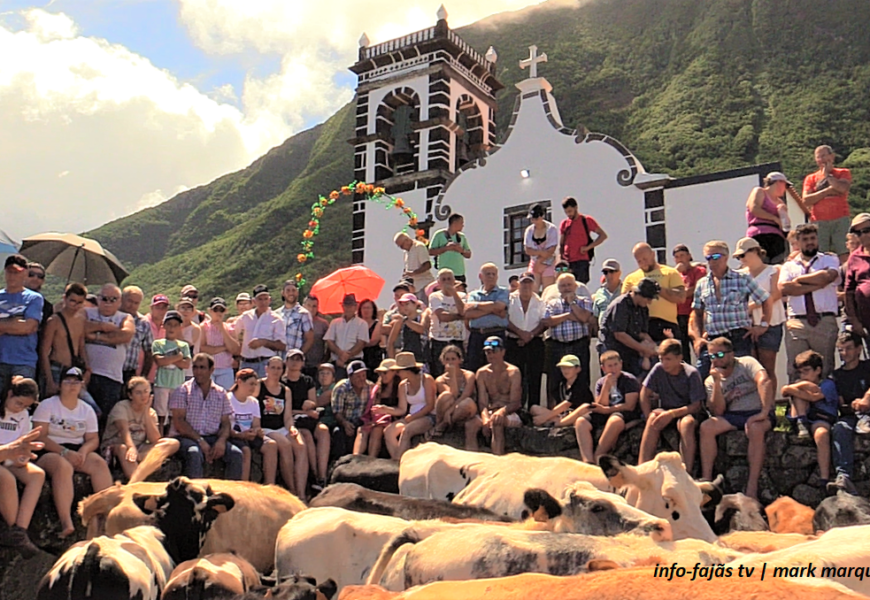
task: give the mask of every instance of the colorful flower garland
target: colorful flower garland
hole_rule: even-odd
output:
[[[298,264],[304,264],[315,257],[313,250],[314,240],[320,232],[320,222],[327,207],[335,203],[342,195],[349,196],[355,193],[363,195],[365,200],[372,201],[384,205],[385,209],[398,208],[408,217],[408,225],[402,230],[406,232],[410,228],[415,229],[416,240],[426,243],[424,229],[416,229],[418,222],[418,217],[410,207],[406,206],[401,198],[394,197],[386,193],[384,188],[361,182],[355,181],[329,193],[328,198],[321,195],[315,203],[311,205],[311,213],[307,229],[303,232],[302,251],[296,256]],[[306,281],[300,271],[294,277],[300,287],[305,285]]]

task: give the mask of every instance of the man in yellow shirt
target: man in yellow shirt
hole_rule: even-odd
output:
[[[686,290],[681,275],[676,269],[666,265],[658,264],[655,252],[648,243],[637,243],[633,249],[633,255],[639,268],[625,277],[622,289],[623,294],[628,292],[644,278],[650,278],[657,282],[661,288],[658,298],[652,301],[649,307],[649,335],[658,344],[665,339],[671,337],[678,339],[680,335],[678,323],[678,304],[686,300]]]

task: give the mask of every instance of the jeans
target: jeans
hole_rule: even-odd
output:
[[[111,379],[101,375],[91,374],[90,381],[87,390],[101,410],[104,418],[108,416],[115,404],[120,400],[123,387],[123,383]]]
[[[13,376],[21,376],[27,378],[34,379],[35,377],[36,370],[35,366],[23,365],[16,365],[0,363],[0,397],[5,398],[6,393],[5,386],[10,383]]]
[[[545,356],[545,346],[543,340],[537,336],[524,346],[520,346],[517,338],[510,338],[506,340],[507,351],[505,359],[509,363],[519,368],[522,377],[524,405],[527,409],[531,406],[540,405],[540,392]]]
[[[214,383],[228,391],[233,385],[235,381],[234,373],[232,368],[217,368],[213,370],[212,379]]]
[[[749,331],[745,329],[736,329],[717,337],[726,337],[730,339],[732,343],[735,357],[752,356],[753,343],[750,337],[742,337]],[[696,366],[704,382],[708,376],[712,365],[707,345],[705,344],[698,355]]]
[[[266,377],[266,373],[265,373],[267,361],[263,361],[255,362],[248,361],[243,358],[240,361],[240,369],[247,368],[254,370],[261,379]]]
[[[184,463],[184,475],[192,479],[202,478],[204,473],[204,466],[205,458],[198,442],[192,439],[179,436],[180,448],[179,454]],[[241,449],[227,440],[225,453],[222,459],[225,468],[224,479],[231,480],[241,480],[243,456]],[[203,437],[210,446],[217,443],[218,435],[207,435]]]
[[[832,445],[832,462],[835,468],[837,475],[845,475],[851,479],[853,474],[854,454],[854,432],[858,418],[853,415],[843,415],[831,429]]]

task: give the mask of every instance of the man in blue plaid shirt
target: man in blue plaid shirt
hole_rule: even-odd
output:
[[[692,307],[693,311],[689,328],[698,360],[698,369],[704,381],[709,375],[711,365],[706,341],[720,337],[726,337],[731,341],[735,356],[751,356],[754,341],[767,331],[772,307],[770,294],[762,289],[749,274],[735,271],[728,266],[729,248],[726,242],[715,240],[705,244],[704,253],[708,266],[708,274],[697,282]],[[748,306],[750,299],[762,306],[762,320],[759,325],[753,326]]]
[[[595,323],[591,299],[576,294],[577,283],[573,273],[563,273],[558,278],[556,284],[560,294],[559,298],[548,302],[541,323],[550,328],[550,337],[546,340],[548,360],[547,368],[548,378],[548,405],[551,409],[555,404],[555,399],[561,379],[561,370],[555,366],[566,355],[571,354],[579,357],[581,369],[579,376],[587,388],[590,384],[589,364],[590,360],[590,325]]]
[[[285,325],[286,345],[286,351],[293,349],[300,349],[306,356],[314,343],[314,333],[311,315],[308,310],[301,306],[298,302],[299,291],[297,282],[293,280],[286,280],[282,292],[282,297],[284,304],[277,312]]]
[[[128,347],[126,359],[123,368],[123,379],[125,388],[122,394],[126,398],[126,383],[134,376],[138,374],[148,377],[151,370],[153,359],[152,355],[153,333],[149,321],[145,319],[143,315],[139,313],[139,308],[144,297],[144,292],[138,286],[126,286],[122,293],[120,311],[130,314],[133,319],[135,327],[135,334]],[[141,371],[139,369],[139,360],[140,352],[144,353]]]

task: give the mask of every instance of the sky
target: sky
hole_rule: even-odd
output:
[[[0,0],[0,229],[16,240],[45,231],[81,232],[164,201],[178,193],[244,167],[287,138],[324,120],[352,98],[356,79],[347,69],[356,59],[359,38],[364,31],[374,44],[434,25],[441,0],[47,0]],[[446,5],[450,27],[459,27],[496,13],[521,9],[541,0],[464,0]]]

